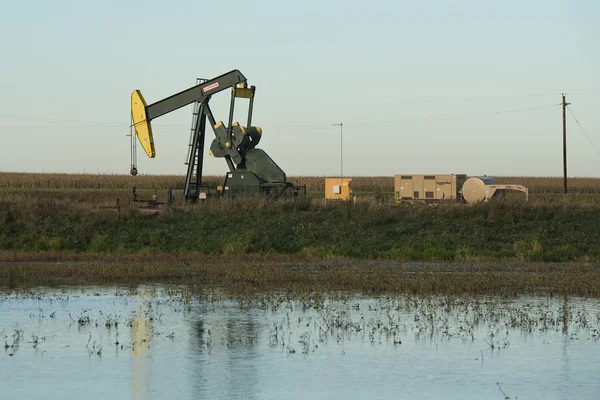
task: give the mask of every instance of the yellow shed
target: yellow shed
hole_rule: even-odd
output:
[[[325,199],[333,199],[350,200],[352,197],[352,191],[351,186],[352,178],[325,178]]]

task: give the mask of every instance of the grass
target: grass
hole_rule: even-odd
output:
[[[120,257],[110,256],[93,262],[72,260],[56,263],[38,263],[34,261],[27,263],[0,263],[0,287],[19,287],[42,284],[77,284],[171,282],[218,286],[238,294],[248,294],[278,290],[291,293],[346,291],[356,291],[368,294],[403,293],[418,295],[444,294],[453,295],[494,295],[513,296],[524,294],[555,296],[563,295],[600,298],[600,270],[592,264],[563,264],[496,262],[470,263],[400,263],[387,260],[367,261],[343,259],[317,260],[302,257],[249,255],[243,256],[223,256],[189,255],[177,256],[163,254],[151,256]]]
[[[336,257],[409,261],[480,261],[493,260],[555,262],[600,262],[600,196],[595,194],[600,188],[600,179],[572,180],[571,187],[581,193],[559,194],[561,178],[506,178],[507,182],[528,182],[533,192],[528,203],[509,200],[472,207],[455,204],[444,204],[436,206],[396,205],[382,194],[392,183],[392,177],[354,177],[355,189],[364,190],[355,203],[324,202],[319,194],[295,201],[268,202],[261,198],[216,199],[198,204],[182,203],[180,191],[173,207],[163,206],[159,213],[147,213],[130,201],[132,177],[122,175],[0,174],[0,239],[0,258],[17,254],[26,259],[30,253],[60,252],[70,255],[114,254],[118,255],[179,254],[228,255],[232,254],[293,255],[327,260]],[[137,176],[135,181],[141,198],[150,199],[155,193],[164,201],[167,187],[182,178],[170,176]],[[318,191],[324,181],[322,177],[300,177],[291,179]],[[105,209],[116,204],[118,199],[120,207],[118,211]]]
[[[283,202],[268,202],[259,198],[225,200],[199,205],[185,205],[168,208],[157,214],[147,214],[134,207],[125,206],[118,212],[92,208],[84,201],[78,202],[68,198],[31,197],[26,199],[4,193],[0,197],[0,250],[22,253],[49,251],[76,253],[150,254],[156,253],[245,254],[278,254],[301,255],[318,258],[344,257],[370,259],[471,261],[478,260],[549,261],[600,261],[600,205],[563,202],[537,205],[514,202],[497,202],[475,207],[448,204],[434,207],[424,206],[400,206],[371,199],[350,204],[307,199]]]

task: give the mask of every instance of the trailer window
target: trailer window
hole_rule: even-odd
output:
[[[419,199],[419,193],[420,192],[416,191],[415,190],[413,198],[415,199]]]
[[[412,179],[412,176],[401,176],[401,179],[408,179],[406,180],[411,179]]]
[[[426,191],[428,192],[425,192],[425,197],[429,199],[433,199],[434,197],[434,192],[430,191]]]

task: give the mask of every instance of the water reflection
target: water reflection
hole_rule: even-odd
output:
[[[224,398],[241,398],[252,399],[257,397],[255,389],[257,379],[256,374],[257,368],[254,364],[257,353],[255,349],[258,344],[258,333],[256,317],[249,309],[244,311],[230,307],[225,309],[219,318],[212,318],[204,313],[199,313],[191,323],[194,336],[190,346],[200,355],[192,360],[196,364],[191,367],[194,371],[194,391],[200,395],[204,395],[207,386],[215,386],[223,389]],[[228,349],[228,353],[226,357],[212,353],[215,346]]]
[[[148,382],[151,375],[151,366],[149,362],[150,358],[151,335],[152,323],[153,319],[140,310],[132,312],[133,316],[131,323],[131,342],[132,346],[131,357],[131,396],[132,400],[140,400],[148,398]]]
[[[571,370],[569,355],[569,348],[571,340],[567,335],[563,335],[562,340],[562,356],[561,361],[562,369],[560,377],[560,381],[566,383],[571,381],[570,376],[570,368]],[[560,390],[563,399],[567,399],[571,396],[568,390],[567,391],[568,385],[567,384],[560,386]]]
[[[207,398],[206,393],[207,384],[209,377],[209,369],[207,366],[206,358],[202,356],[205,352],[210,351],[209,346],[205,338],[207,334],[204,319],[194,316],[192,319],[192,336],[190,342],[190,346],[189,353],[196,355],[192,359],[195,364],[191,369],[190,373],[192,381],[192,391],[197,394],[198,398]]]
[[[289,299],[272,295],[245,302],[221,298],[189,297],[182,290],[158,289],[121,292],[108,288],[73,290],[58,294],[41,295],[26,293],[0,298],[0,343],[5,342],[5,352],[0,354],[0,375],[1,398],[85,398],[128,397],[134,399],[259,398],[314,399],[397,398],[399,393],[408,398],[499,398],[500,388],[512,398],[597,398],[600,388],[595,368],[600,322],[599,300],[522,298],[518,301],[498,298],[420,297],[363,298],[358,296]]]

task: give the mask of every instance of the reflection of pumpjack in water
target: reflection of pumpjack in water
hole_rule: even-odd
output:
[[[259,340],[259,325],[251,311],[225,310],[219,313],[208,313],[204,310],[199,310],[199,316],[189,318],[198,348],[210,354],[213,345],[226,346],[229,350],[222,361],[213,365],[206,362],[206,357],[199,354],[191,359],[195,364],[191,369],[197,377],[194,381],[197,398],[208,398],[215,397],[213,393],[207,393],[206,382],[211,382],[213,387],[222,387],[218,397],[231,398],[238,398],[242,392],[245,398],[255,398],[258,388],[257,372],[260,364],[260,358],[255,348]],[[216,382],[222,382],[221,386],[215,385]]]

